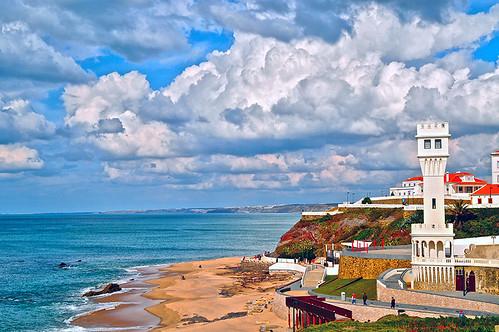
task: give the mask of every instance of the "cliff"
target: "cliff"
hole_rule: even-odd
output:
[[[379,241],[384,238],[385,245],[401,245],[410,244],[410,224],[423,222],[423,211],[405,211],[401,209],[390,209],[360,208],[358,209],[346,209],[343,213],[330,216],[318,217],[303,217],[288,231],[281,237],[274,254],[283,257],[307,257],[324,256],[324,245],[334,243],[337,250],[341,248],[340,242],[350,242],[354,240]],[[470,209],[466,212],[466,216],[463,220],[462,226],[455,228],[456,238],[461,238],[496,235],[499,228],[499,208],[491,209]],[[449,214],[446,221],[451,222],[455,217]]]

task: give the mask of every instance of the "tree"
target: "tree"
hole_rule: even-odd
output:
[[[362,204],[372,204],[372,202],[370,198],[371,197],[366,197],[362,200]]]
[[[462,200],[457,200],[452,203],[448,209],[448,213],[451,215],[453,220],[454,226],[457,230],[462,230],[464,225],[464,221],[468,220],[471,216],[472,214],[468,209],[469,205]]]

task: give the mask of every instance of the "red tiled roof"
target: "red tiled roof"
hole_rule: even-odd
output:
[[[449,178],[447,182],[447,175],[444,176],[445,182],[448,183],[469,184],[467,185],[478,184],[486,184],[487,182],[483,180],[476,177],[474,177],[474,182],[466,181],[468,182],[463,181],[460,177],[467,176],[474,176],[473,174],[466,172],[458,172],[454,173],[449,173]]]
[[[490,153],[493,155],[499,155],[499,150],[495,150],[497,151]]]
[[[405,180],[404,181],[404,182],[415,181],[423,181],[423,177],[421,176],[415,176],[417,177],[412,177]]]
[[[455,183],[465,185],[485,185],[487,182],[483,180],[476,177],[474,177],[474,182],[464,182],[461,178],[461,177],[466,176],[474,176],[474,175],[468,172],[458,172],[454,173],[448,173],[449,179],[447,182],[447,173],[444,177],[445,184],[446,183]],[[423,181],[423,177],[421,176],[415,176],[417,177],[412,177],[405,180],[403,181],[406,182],[419,181]]]
[[[476,191],[472,194],[473,196],[482,195],[499,195],[499,184],[488,184]]]

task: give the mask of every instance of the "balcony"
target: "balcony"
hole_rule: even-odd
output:
[[[427,224],[424,223],[420,224],[412,224],[411,227],[411,234],[418,235],[430,235],[430,236],[438,234],[445,235],[453,236],[454,234],[453,229],[453,225],[452,223],[442,224]]]

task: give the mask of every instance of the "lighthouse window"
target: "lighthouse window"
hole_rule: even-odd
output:
[[[436,209],[436,198],[432,198],[432,209]]]
[[[424,149],[431,149],[431,140],[427,139],[429,140],[424,140]]]
[[[437,149],[441,149],[442,147],[442,140],[440,139],[436,139],[435,142],[435,148]]]

